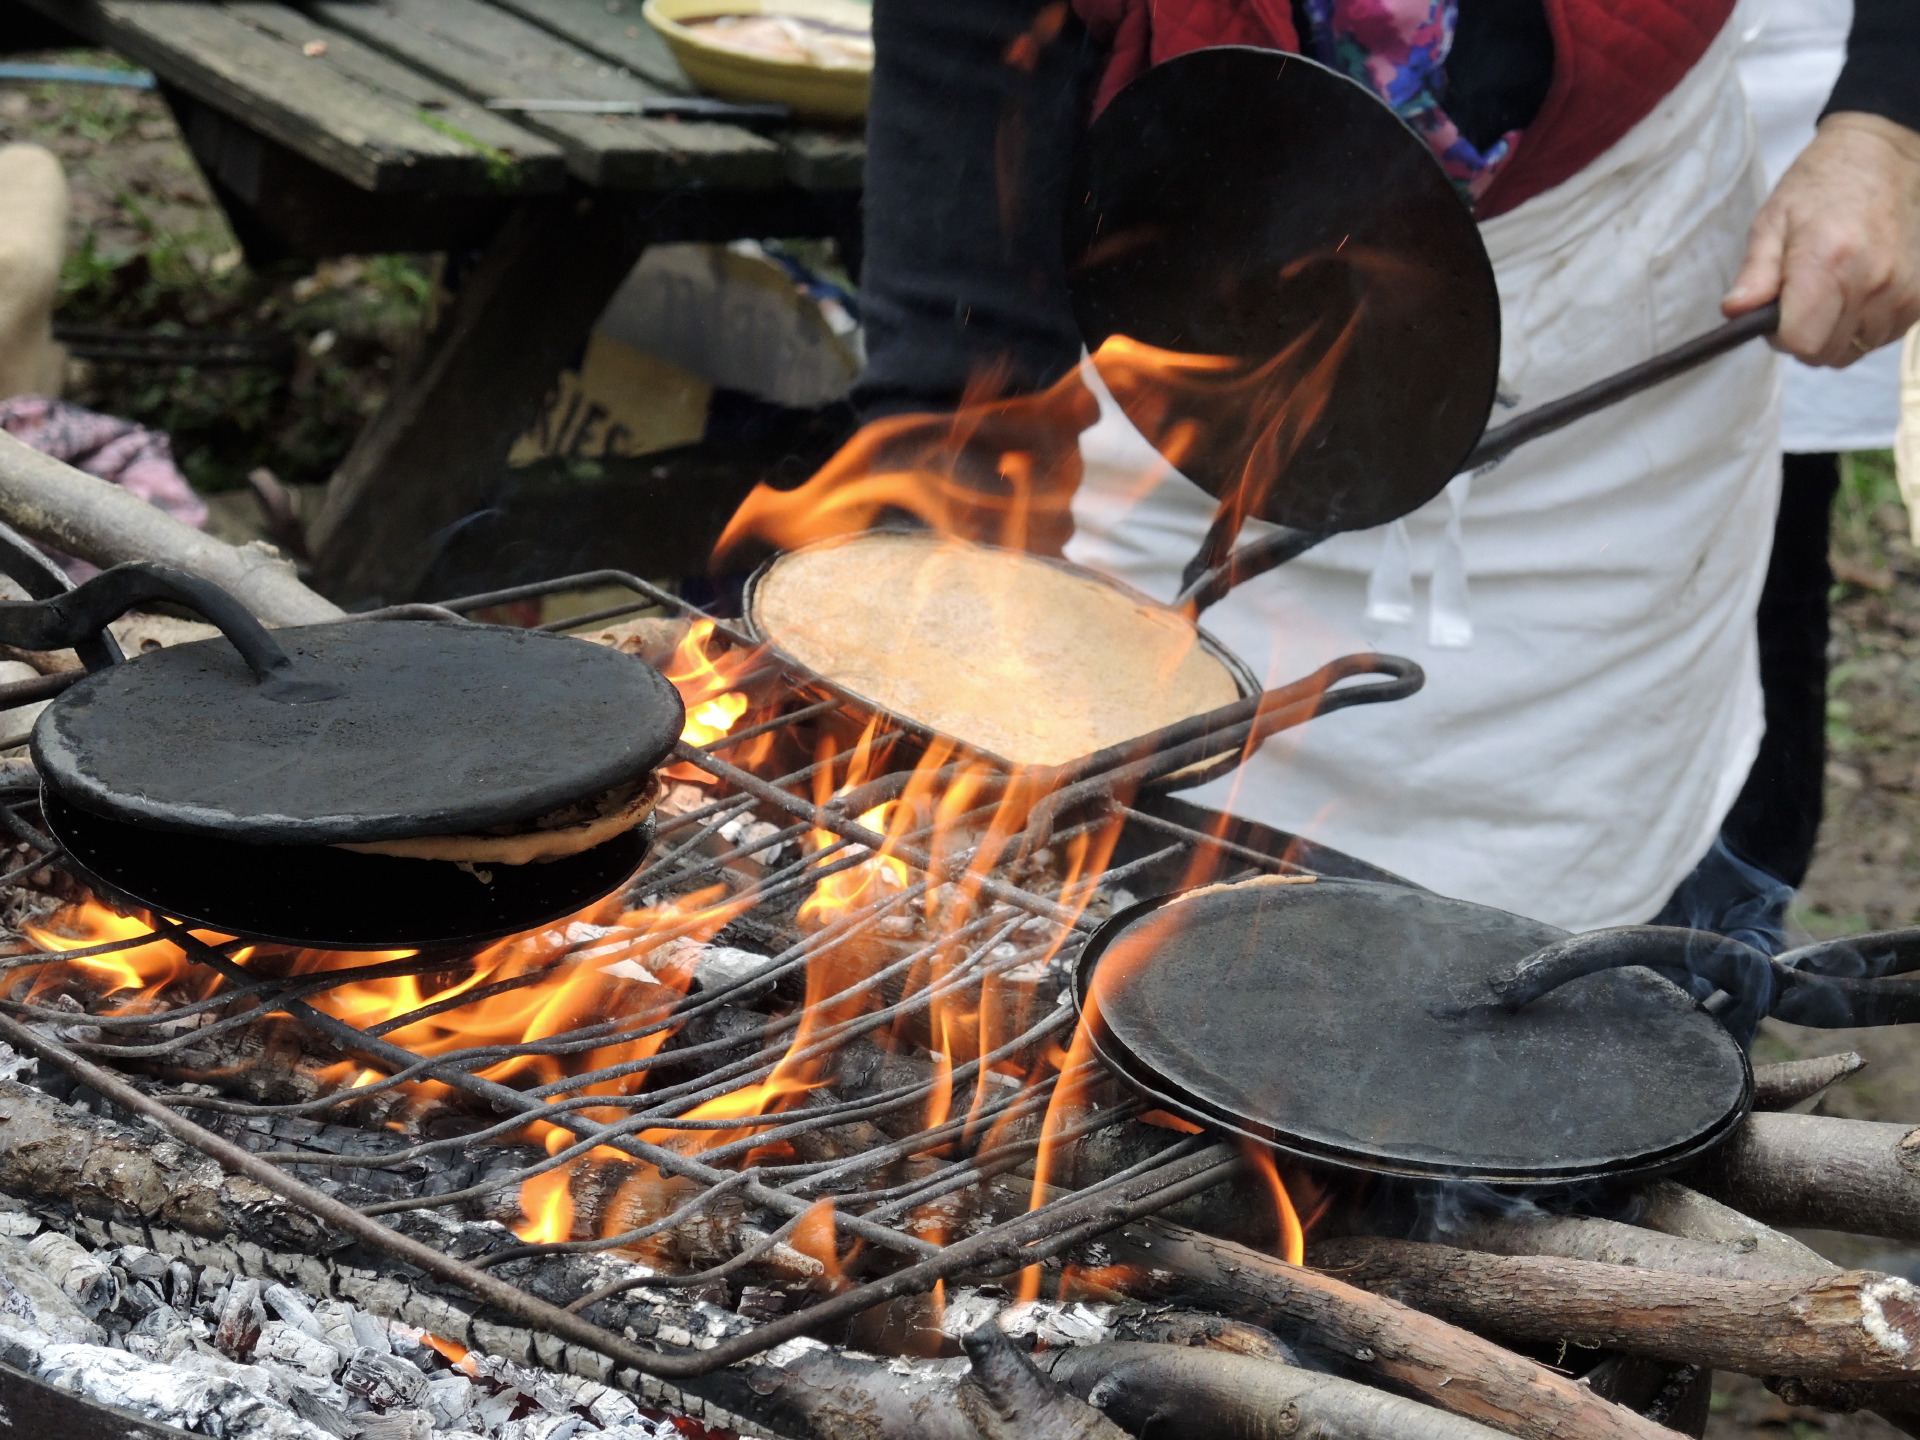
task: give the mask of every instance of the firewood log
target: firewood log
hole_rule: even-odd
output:
[[[228,589],[264,622],[273,625],[301,625],[339,619],[343,611],[299,581],[292,566],[268,546],[231,546],[179,522],[126,490],[47,457],[9,435],[0,432],[0,518],[29,536],[104,568],[123,561],[144,560],[174,565]]]
[[[1673,1181],[1659,1181],[1647,1186],[1641,1193],[1634,1218],[1637,1224],[1672,1236],[1701,1241],[1751,1255],[1782,1272],[1811,1275],[1828,1274],[1840,1269],[1808,1246],[1732,1208]]]
[[[1582,1216],[1473,1217],[1451,1226],[1436,1238],[1443,1244],[1496,1255],[1550,1257],[1703,1276],[1772,1282],[1801,1275],[1838,1270],[1815,1255],[1816,1267],[1785,1268],[1750,1246],[1746,1249],[1677,1236],[1614,1221]]]
[[[1754,1114],[1726,1142],[1683,1176],[1685,1183],[1768,1224],[1837,1230],[1902,1240],[1920,1240],[1920,1127],[1796,1114]]]
[[[97,1118],[16,1081],[0,1081],[0,1191],[17,1197],[54,1199],[89,1214],[127,1213],[202,1235],[232,1235],[282,1247],[325,1251],[338,1243],[321,1223],[245,1177],[226,1173],[220,1166],[170,1139]]]
[[[1535,1256],[1495,1256],[1417,1242],[1351,1237],[1314,1247],[1313,1262],[1358,1285],[1472,1329],[1525,1340],[1564,1341],[1763,1376],[1782,1375],[1837,1381],[1908,1381],[1920,1379],[1920,1289],[1899,1278],[1858,1271],[1769,1281],[1741,1280]]]
[[[1104,1266],[1125,1267],[1124,1293],[1135,1298],[1167,1301],[1230,1314],[1332,1352],[1349,1373],[1418,1398],[1440,1409],[1527,1440],[1673,1440],[1672,1432],[1598,1396],[1564,1376],[1435,1317],[1314,1270],[1295,1267],[1248,1247],[1207,1236],[1157,1218],[1129,1223],[1098,1240]]]
[[[1855,1051],[1755,1067],[1753,1108],[1758,1111],[1783,1111],[1820,1093],[1833,1084],[1865,1068],[1868,1062]]]
[[[1039,1358],[1040,1366],[1071,1392],[1091,1402],[1133,1434],[1151,1434],[1161,1440],[1416,1440],[1495,1440],[1499,1432],[1469,1420],[1356,1382],[1243,1355],[1168,1345],[1113,1343],[1056,1351]]]

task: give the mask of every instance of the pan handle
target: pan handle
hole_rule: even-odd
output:
[[[1763,1015],[1818,1029],[1920,1023],[1920,978],[1908,973],[1920,968],[1920,929],[1895,930],[1822,942],[1772,957],[1746,944],[1705,931],[1651,925],[1616,927],[1571,936],[1547,946],[1493,976],[1489,986],[1499,1006],[1512,1012],[1575,980],[1603,971],[1636,966],[1648,968],[1703,1000],[1717,989],[1733,998],[1718,1017],[1745,1045]]]
[[[1467,473],[1495,462],[1525,444],[1714,359],[1754,339],[1776,333],[1781,315],[1777,302],[1767,304],[1650,359],[1485,432],[1458,470]],[[1183,588],[1174,603],[1194,618],[1245,581],[1296,558],[1337,532],[1282,529],[1230,551],[1238,527],[1239,508],[1223,499],[1205,541],[1182,575]]]
[[[0,522],[0,570],[36,600],[51,599],[73,589],[73,582],[60,567],[28,539],[8,525]],[[110,631],[103,631],[75,642],[74,648],[87,670],[98,670],[124,659],[124,654]]]
[[[291,656],[235,597],[212,583],[173,567],[139,562],[116,565],[78,587],[28,602],[0,602],[0,641],[27,650],[62,649],[98,636],[109,622],[141,603],[163,599],[195,611],[219,628],[258,678],[262,695],[282,703],[299,704],[334,698],[342,692],[338,684],[299,677]]]
[[[1780,322],[1780,307],[1776,301],[1743,315],[1659,355],[1555,401],[1546,404],[1506,424],[1486,431],[1460,468],[1468,472],[1504,457],[1516,448],[1723,355],[1753,339],[1776,333]]]
[[[1047,843],[1059,815],[1088,800],[1125,793],[1235,750],[1248,753],[1274,734],[1339,709],[1400,699],[1416,693],[1424,685],[1424,670],[1413,660],[1389,654],[1367,653],[1339,657],[1299,681],[1248,697],[1083,758],[1055,774],[1055,784],[1030,810],[1021,853],[1030,854]],[[1370,675],[1387,677],[1374,683],[1333,688],[1343,680]]]

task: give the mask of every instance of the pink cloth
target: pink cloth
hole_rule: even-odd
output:
[[[34,449],[123,488],[190,527],[203,528],[209,517],[208,507],[187,482],[173,460],[168,436],[130,421],[93,412],[72,404],[35,395],[22,395],[0,400],[0,429]],[[98,572],[95,567],[70,557],[55,556],[77,581]]]
[[[29,395],[0,400],[0,428],[32,448],[120,486],[193,528],[204,528],[210,511],[174,464],[168,436],[123,419],[96,413],[66,402]]]

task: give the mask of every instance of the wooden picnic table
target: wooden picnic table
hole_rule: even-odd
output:
[[[833,235],[856,252],[863,145],[858,133],[797,127],[762,132],[719,121],[489,107],[489,101],[635,102],[694,93],[675,60],[640,15],[640,0],[307,0],[296,7],[265,0],[15,0],[84,39],[152,69],[250,260],[411,251],[479,252],[435,330],[333,477],[324,510],[309,534],[318,586],[347,605],[414,599],[438,533],[484,506],[505,469],[508,450],[645,246],[669,241]]]

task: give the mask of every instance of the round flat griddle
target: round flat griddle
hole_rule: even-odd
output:
[[[1494,400],[1500,345],[1500,309],[1493,271],[1473,218],[1424,141],[1368,89],[1304,57],[1246,46],[1200,49],[1156,65],[1118,94],[1088,132],[1073,187],[1065,244],[1074,312],[1089,348],[1117,334],[1181,355],[1228,357],[1247,371],[1280,366],[1259,400],[1219,384],[1109,383],[1129,417],[1199,485],[1224,496],[1248,478],[1256,489],[1251,514],[1306,532],[1346,531],[1379,525],[1416,509],[1444,488],[1479,439]],[[1310,390],[1324,401],[1306,432],[1277,445],[1268,423]],[[1350,325],[1343,351],[1330,349]]]
[[[542,632],[450,622],[360,621],[278,630],[272,637],[293,658],[289,672],[327,697],[290,703],[260,681],[232,642],[219,638],[150,652],[98,671],[79,682],[41,716],[32,739],[34,761],[51,791],[94,816],[213,841],[301,847],[463,833],[518,823],[647,776],[669,751],[685,723],[680,696],[656,670],[617,650]]]
[[[453,864],[353,852],[325,846],[258,845],[186,836],[161,839],[139,826],[92,815],[43,790],[42,807],[47,828],[88,882],[108,895],[198,926],[262,941],[326,950],[418,948],[481,943],[571,915],[614,889],[641,865],[651,840],[653,821],[581,853],[550,862],[461,868]]]
[[[1075,992],[1095,1049],[1107,1066],[1154,1102],[1200,1123],[1252,1137],[1308,1160],[1369,1171],[1500,1184],[1564,1183],[1671,1167],[1720,1141],[1750,1108],[1752,1074],[1740,1045],[1678,988],[1643,969],[1616,969],[1574,980],[1512,1014],[1491,1001],[1490,976],[1567,934],[1551,926],[1422,891],[1361,881],[1322,880],[1308,884],[1248,884],[1158,899],[1119,912],[1096,934],[1080,958]]]

